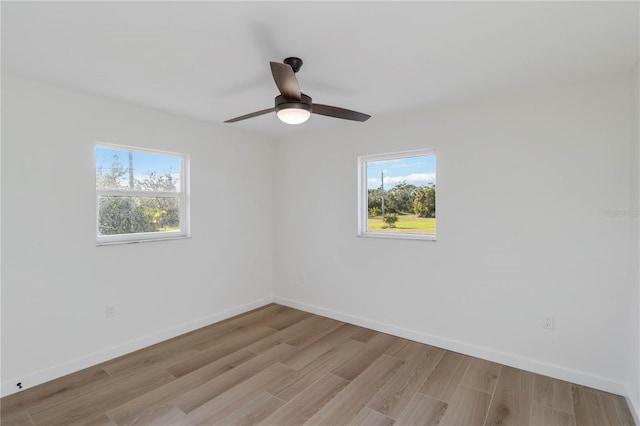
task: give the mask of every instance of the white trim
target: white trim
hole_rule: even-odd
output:
[[[191,237],[184,232],[178,231],[168,231],[162,232],[133,233],[110,235],[98,235],[96,241],[96,246],[136,243],[147,242],[160,241],[178,239],[187,239]]]
[[[119,150],[130,150],[138,152],[157,155],[161,155],[173,157],[179,156],[183,156],[186,154],[172,151],[161,150],[136,146],[116,144],[100,142],[95,142],[94,149],[99,148]]]
[[[376,161],[398,159],[405,158],[409,158],[419,156],[423,156],[436,155],[436,148],[426,148],[417,150],[401,151],[388,153],[365,155],[357,157],[366,161]]]
[[[104,240],[96,243],[97,247],[113,245],[132,244],[166,241],[175,240],[186,239],[190,239],[192,237],[181,234],[174,235],[173,233],[167,233],[157,233],[135,234],[126,234],[135,236],[138,235],[145,235],[147,238],[137,238],[129,240],[117,239],[119,240],[110,241]]]
[[[436,235],[426,234],[407,234],[387,232],[375,232],[367,231],[364,233],[357,236],[363,238],[378,238],[382,239],[387,238],[411,240],[424,241],[437,241]]]
[[[0,396],[4,397],[19,391],[16,387],[16,382],[21,382],[24,390],[32,387],[104,362],[149,346],[232,317],[266,305],[273,302],[273,297],[267,297],[207,316],[203,318],[145,336],[141,337],[89,355],[15,378],[3,381],[1,385]]]
[[[368,201],[367,170],[366,163],[372,161],[378,161],[399,159],[426,156],[437,156],[436,150],[432,148],[381,154],[367,155],[357,156],[358,196],[358,237],[367,237],[387,239],[421,240],[428,241],[436,241],[436,235],[430,234],[412,234],[396,232],[373,232],[367,230],[368,220]],[[436,174],[437,172],[437,157],[436,159]]]
[[[181,171],[182,175],[181,186],[183,197],[182,195],[181,202],[183,203],[180,210],[180,219],[181,229],[185,234],[186,239],[191,237],[191,227],[190,216],[191,209],[190,186],[190,154],[182,154],[181,159]]]
[[[445,349],[510,366],[516,368],[601,390],[620,395],[629,395],[627,385],[599,376],[593,375],[583,371],[574,370],[551,364],[545,363],[517,355],[499,351],[417,331],[377,321],[290,299],[274,296],[274,303],[276,303],[363,327]]]
[[[120,189],[96,189],[96,191],[99,195],[108,196],[133,197],[165,198],[178,198],[183,194],[178,191],[152,191],[138,190],[126,188]]]

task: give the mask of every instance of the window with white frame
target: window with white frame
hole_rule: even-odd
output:
[[[436,240],[436,154],[434,149],[422,150],[363,156],[358,157],[359,213],[358,236],[390,238]]]
[[[146,241],[189,237],[189,200],[188,196],[189,160],[187,155],[146,149],[104,144],[99,144],[95,146],[96,211],[97,245]]]

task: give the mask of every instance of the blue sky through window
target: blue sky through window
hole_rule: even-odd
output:
[[[379,188],[381,184],[381,172],[384,172],[384,185],[385,189],[389,189],[401,182],[418,186],[428,185],[436,182],[436,155],[426,155],[388,160],[372,161],[367,161],[367,189],[374,189]]]
[[[160,175],[171,174],[174,178],[179,180],[180,174],[180,158],[176,156],[133,151],[133,169],[135,178],[142,178],[152,171]],[[114,156],[117,155],[119,163],[127,170],[129,166],[129,151],[100,147],[96,147],[95,153],[96,161],[96,170],[102,167],[105,172],[109,171],[114,161]]]

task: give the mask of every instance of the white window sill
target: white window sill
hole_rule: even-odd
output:
[[[142,243],[155,242],[175,240],[190,239],[190,236],[172,236],[170,237],[163,237],[165,238],[158,237],[145,239],[127,240],[113,240],[97,241],[95,246],[108,246],[112,245],[133,244]]]
[[[366,232],[364,233],[359,233],[358,237],[368,238],[387,239],[413,240],[418,241],[427,241],[436,242],[436,235],[418,234],[409,234],[395,233],[387,232],[389,233],[373,232]]]

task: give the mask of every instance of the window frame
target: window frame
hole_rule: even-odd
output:
[[[182,239],[190,238],[190,186],[189,182],[190,174],[190,155],[181,153],[131,146],[98,142],[94,144],[94,160],[94,182],[96,192],[95,203],[95,213],[96,219],[95,226],[96,246]],[[121,151],[175,157],[180,159],[180,184],[176,191],[149,191],[130,189],[102,189],[97,187],[95,171],[97,166],[96,150],[100,148]],[[99,205],[101,196],[150,197],[175,198],[179,200],[180,229],[177,231],[145,232],[109,235],[100,235],[100,218]]]
[[[358,237],[373,238],[432,241],[437,241],[437,224],[436,227],[436,234],[416,234],[393,232],[382,232],[368,231],[368,199],[367,176],[367,162],[391,160],[425,156],[436,156],[436,180],[437,178],[437,155],[435,147],[416,150],[358,156],[357,160],[358,182]]]

